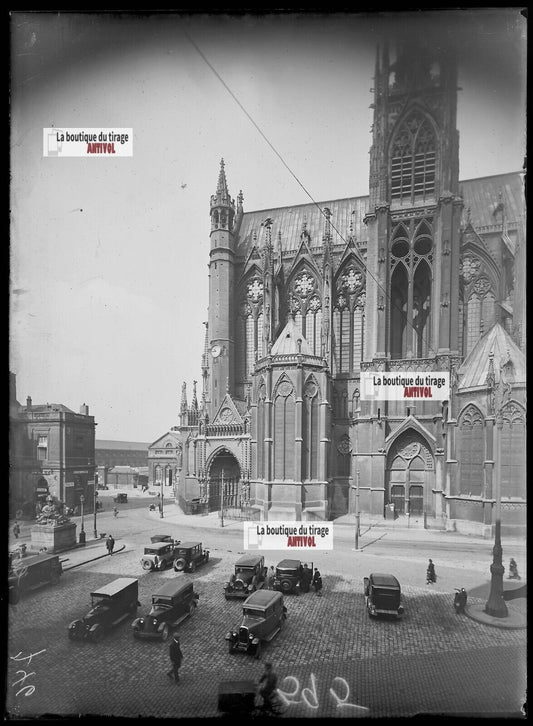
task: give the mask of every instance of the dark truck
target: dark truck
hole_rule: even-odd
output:
[[[36,554],[20,558],[10,555],[9,560],[8,583],[8,592],[9,602],[13,604],[17,603],[23,594],[37,589],[48,584],[57,585],[63,572],[61,562],[58,555]]]
[[[152,605],[150,610],[146,615],[135,619],[132,625],[134,637],[144,639],[160,639],[164,641],[169,637],[171,629],[176,626],[188,616],[192,616],[196,608],[199,596],[194,590],[193,582],[173,579],[158,589],[152,596]]]
[[[293,593],[298,594],[301,592],[309,592],[313,574],[313,563],[304,565],[300,560],[292,559],[284,559],[277,564],[272,586],[273,589],[283,592],[285,594]]]
[[[370,617],[376,617],[380,615],[389,616],[400,618],[404,612],[404,608],[402,603],[401,588],[397,578],[390,574],[380,573],[372,573],[368,578],[364,577],[364,591],[367,610]]]
[[[281,593],[269,590],[262,590],[252,593],[243,604],[243,617],[240,625],[227,633],[225,638],[228,643],[228,650],[230,654],[236,651],[244,651],[256,658],[260,657],[262,643],[271,641],[280,631],[287,616],[287,610],[283,603],[283,597]]]
[[[253,592],[262,588],[265,583],[267,573],[267,569],[264,564],[264,557],[259,555],[244,555],[235,563],[235,571],[226,585],[224,589],[226,599],[237,598],[246,598]]]
[[[136,613],[137,607],[141,605],[138,601],[138,579],[122,577],[115,580],[95,591],[90,593],[91,599],[91,608],[85,617],[71,622],[68,628],[68,635],[71,640],[87,640],[95,642],[100,642],[108,630],[117,625],[128,617]]]

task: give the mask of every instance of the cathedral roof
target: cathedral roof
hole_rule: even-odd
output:
[[[314,355],[308,343],[297,326],[294,320],[291,316],[277,339],[272,347],[271,353],[273,356],[278,355],[294,355],[300,353],[306,355]],[[301,340],[301,347],[297,344]]]
[[[499,381],[500,371],[503,365],[511,361],[513,368],[514,383],[526,383],[526,361],[525,356],[502,326],[497,323],[480,338],[472,350],[462,363],[458,371],[460,379],[458,390],[477,388],[486,388],[487,375],[489,371],[490,353],[494,354],[493,364],[496,382]]]
[[[245,212],[236,233],[236,251],[238,255],[247,256],[255,244],[262,245],[266,231],[262,224],[267,218],[272,218],[271,235],[276,247],[279,232],[281,247],[284,252],[295,251],[299,248],[304,225],[310,236],[310,247],[321,247],[326,221],[322,211],[326,207],[331,210],[331,224],[332,244],[345,245],[352,225],[353,234],[358,241],[367,242],[367,228],[363,220],[369,209],[369,196],[360,196],[298,205]],[[464,199],[463,225],[466,225],[468,210],[471,222],[478,232],[501,231],[501,216],[497,212],[499,201],[503,202],[505,219],[509,225],[519,221],[524,203],[524,193],[522,179],[519,171],[482,178],[466,180],[459,183],[461,193]],[[257,242],[252,238],[256,232]]]

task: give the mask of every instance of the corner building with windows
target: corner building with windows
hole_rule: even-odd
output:
[[[243,194],[231,199],[223,160],[210,208],[209,309],[202,363],[202,392],[198,403],[195,384],[191,405],[183,384],[179,425],[174,428],[180,443],[177,500],[186,511],[220,509],[222,491],[227,508],[240,508],[264,520],[327,520],[357,510],[375,516],[403,517],[412,526],[431,526],[490,534],[493,526],[497,493],[501,492],[502,526],[519,532],[525,525],[525,233],[523,175],[519,171],[480,179],[459,181],[459,137],[456,124],[458,74],[453,52],[428,39],[378,48],[374,75],[373,123],[368,196],[245,213]],[[360,399],[360,372],[450,372],[451,386],[449,401],[416,400],[371,402]]]

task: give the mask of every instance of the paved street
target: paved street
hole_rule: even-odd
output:
[[[412,716],[419,713],[519,715],[526,693],[526,631],[497,629],[455,614],[452,606],[454,587],[466,586],[473,602],[486,602],[490,572],[490,543],[457,536],[447,540],[448,549],[437,548],[438,534],[396,533],[387,546],[370,543],[377,538],[373,529],[361,537],[365,549],[354,553],[351,528],[339,525],[335,531],[335,550],[314,557],[324,576],[323,598],[312,593],[284,598],[289,613],[285,628],[264,650],[259,662],[243,653],[228,655],[224,633],[239,621],[242,602],[224,600],[223,587],[242,548],[241,524],[232,521],[221,530],[214,515],[203,518],[186,517],[167,504],[164,518],[147,510],[148,498],[123,508],[115,521],[108,510],[98,516],[98,531],[111,531],[124,551],[65,572],[58,587],[48,587],[29,595],[10,608],[8,653],[7,712],[14,717],[56,714],[174,717],[208,717],[217,715],[217,685],[224,680],[257,680],[267,659],[278,673],[284,717]],[[113,631],[99,644],[72,642],[67,637],[68,622],[84,615],[90,605],[89,591],[120,576],[138,577],[142,613],[148,608],[153,589],[168,578],[192,578],[201,597],[195,615],[179,626],[184,658],[179,686],[164,676],[169,667],[168,644],[133,640],[129,621]],[[194,574],[145,573],[139,564],[143,544],[156,532],[170,533],[183,539],[198,539],[211,550],[211,560]],[[362,577],[373,570],[394,572],[402,585],[407,612],[401,622],[370,620],[364,607]],[[62,555],[65,568],[105,552],[103,541],[90,542],[84,547]],[[425,564],[433,542],[436,549],[437,584],[428,587],[425,582]],[[266,552],[266,564],[276,564],[285,554]],[[525,609],[525,599],[508,602],[509,608]],[[85,520],[85,530],[92,533],[92,521]]]

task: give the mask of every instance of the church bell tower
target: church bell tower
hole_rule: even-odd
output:
[[[440,355],[458,354],[459,250],[462,203],[458,183],[458,132],[456,128],[457,91],[457,69],[453,49],[442,40],[421,35],[417,38],[399,38],[393,51],[387,45],[377,51],[374,82],[374,104],[373,142],[370,153],[370,190],[369,211],[365,219],[368,229],[368,267],[366,333],[368,359],[425,359]]]
[[[211,224],[209,274],[208,354],[210,359],[209,368],[209,415],[212,420],[227,391],[233,394],[234,382],[234,321],[235,317],[233,292],[234,284],[234,238],[233,234],[235,214],[235,203],[229,194],[227,185],[223,158],[221,161],[216,193],[211,196],[210,207]]]

